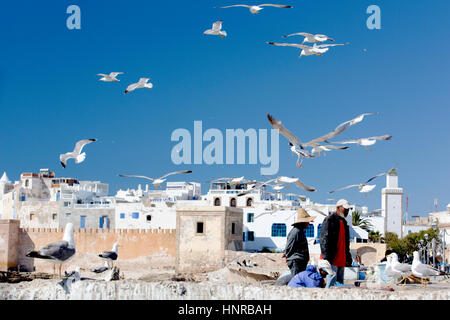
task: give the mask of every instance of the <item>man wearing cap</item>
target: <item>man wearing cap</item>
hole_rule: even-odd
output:
[[[304,208],[299,208],[297,213],[297,217],[296,221],[292,225],[293,227],[289,233],[287,237],[286,247],[285,252],[282,257],[285,257],[288,266],[291,271],[292,277],[301,272],[305,270],[310,257],[309,256],[308,242],[307,241],[304,229],[308,227],[309,223],[313,221],[316,217],[311,217]]]
[[[321,255],[322,259],[328,260],[332,266],[332,268],[336,273],[336,281],[343,284],[344,278],[344,268],[352,265],[352,258],[350,250],[349,228],[345,219],[349,212],[350,206],[347,200],[341,198],[336,205],[336,212],[330,215],[326,218],[324,220],[321,227],[320,241]]]

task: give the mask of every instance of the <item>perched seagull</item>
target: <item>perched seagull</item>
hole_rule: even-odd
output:
[[[242,196],[250,193],[265,186],[271,184],[269,183],[273,182],[278,185],[289,184],[293,183],[294,184],[298,187],[311,192],[316,191],[316,189],[312,187],[309,187],[302,183],[299,179],[300,178],[293,178],[282,176],[278,176],[280,177],[270,179],[264,182],[258,182],[250,189],[244,191],[238,194],[237,196]]]
[[[313,43],[317,42],[321,43],[327,41],[335,41],[335,40],[325,35],[321,34],[313,34],[302,32],[298,32],[300,33],[295,33],[287,35],[282,36],[285,37],[289,37],[291,36],[300,35],[305,37],[302,43],[307,42]]]
[[[171,175],[177,174],[181,174],[192,173],[192,171],[190,170],[185,170],[183,171],[171,172],[164,175],[158,178],[151,178],[146,176],[138,175],[123,175],[119,174],[120,177],[130,177],[147,179],[151,181],[156,188],[159,188],[160,186],[166,179],[162,179],[164,178]]]
[[[99,81],[112,82],[119,82],[120,80],[116,79],[117,75],[121,74],[125,74],[122,72],[111,72],[109,75],[105,74],[97,74],[97,76],[101,76],[103,77],[99,79]]]
[[[204,32],[205,35],[219,35],[222,39],[227,36],[227,35],[226,31],[222,30],[222,20],[217,20],[219,21],[214,22],[212,26],[212,29],[209,29],[205,31]]]
[[[276,129],[284,136],[289,140],[289,144],[291,147],[291,151],[298,155],[297,165],[300,169],[304,157],[309,158],[316,157],[311,151],[311,153],[306,150],[306,147],[317,147],[319,142],[325,141],[343,132],[346,128],[348,127],[344,126],[325,135],[321,137],[312,140],[306,143],[302,143],[299,138],[283,126],[280,120],[277,120],[269,114],[267,114],[268,121],[274,129]]]
[[[269,4],[251,5],[239,4],[237,5],[233,5],[221,7],[214,7],[217,8],[221,8],[240,7],[244,7],[249,8],[249,9],[252,14],[256,14],[260,12],[259,11],[263,9],[262,7],[268,7],[287,8],[292,8],[292,6],[287,5]]]
[[[118,256],[118,247],[120,246],[118,242],[115,242],[113,246],[111,251],[105,251],[97,256],[99,256],[101,258],[106,260],[108,264],[108,267],[112,268],[113,266],[114,261],[117,260]],[[111,262],[111,267],[110,265]]]
[[[385,175],[393,169],[389,170],[390,171],[380,173],[372,177],[365,182],[358,184],[351,185],[334,190],[335,191],[331,191],[328,193],[332,193],[346,189],[354,187],[358,187],[360,193],[367,193],[373,190],[376,186],[367,184],[376,178]]]
[[[136,83],[130,84],[125,91],[125,94],[140,88],[148,88],[149,90],[154,87],[152,83],[146,83],[151,79],[149,78],[140,78],[138,82]]]
[[[74,257],[76,250],[75,251],[74,234],[73,236],[74,229],[74,225],[71,223],[67,223],[65,227],[64,235],[62,241],[51,243],[42,248],[37,251],[32,251],[25,255],[31,258],[48,259],[50,263],[54,263],[54,266],[59,263],[59,275],[61,279],[61,268],[63,263],[67,262]]]
[[[444,274],[440,271],[427,264],[423,264],[420,260],[418,251],[414,251],[413,254],[413,260],[411,270],[413,275],[417,276],[417,277],[421,278],[421,282],[424,283],[423,279],[432,276],[436,276]]]
[[[393,269],[392,264],[392,256],[389,255],[387,258],[386,262],[385,273],[391,280],[390,284],[391,284],[397,280],[401,275],[401,273]]]
[[[360,145],[366,147],[370,146],[376,143],[378,139],[379,140],[389,140],[393,137],[390,135],[382,135],[384,136],[379,136],[373,137],[363,138],[351,140],[339,141],[340,142],[333,141],[333,143],[342,144],[355,144]]]
[[[70,294],[70,289],[72,284],[76,282],[81,280],[81,270],[86,270],[77,266],[75,270],[66,276],[68,277],[57,284],[60,285],[61,285],[63,289],[64,289],[66,294]]]
[[[405,281],[405,285],[407,276],[411,273],[412,267],[410,264],[402,263],[401,264],[398,260],[398,256],[395,252],[391,254],[390,253],[391,261],[391,266],[393,271],[398,273],[402,276],[402,280],[400,281]]]
[[[75,159],[75,163],[80,163],[84,161],[86,157],[86,153],[85,152],[81,153],[84,146],[90,143],[97,141],[97,139],[85,139],[77,142],[73,151],[63,154],[60,155],[60,161],[64,169],[65,167],[66,169],[66,164],[67,160],[71,158]]]
[[[294,47],[302,49],[300,53],[299,58],[303,56],[307,56],[314,55],[322,56],[323,54],[329,50],[329,47],[334,46],[346,45],[349,43],[339,44],[326,44],[316,45],[316,43],[315,42],[313,46],[302,45],[304,44],[287,43],[283,43],[267,42],[268,44],[278,46],[285,46]]]
[[[105,261],[105,262],[104,266],[96,269],[92,269],[91,272],[96,273],[101,273],[109,269],[109,265],[108,261]]]

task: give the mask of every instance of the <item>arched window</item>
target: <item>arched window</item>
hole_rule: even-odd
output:
[[[307,228],[303,230],[305,230],[305,236],[308,238],[314,238],[314,226],[313,224],[309,224]]]
[[[272,237],[286,237],[286,224],[282,223],[276,223],[272,224],[272,234],[271,232]]]
[[[230,207],[236,207],[236,198],[231,198],[230,201]]]
[[[214,206],[221,206],[221,202],[220,198],[215,198],[214,201]]]
[[[247,198],[246,203],[247,207],[251,207],[253,204],[253,198]]]
[[[29,185],[29,181],[27,178],[25,181],[25,187],[28,187]]]

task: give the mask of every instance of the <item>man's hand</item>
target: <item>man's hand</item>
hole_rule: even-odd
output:
[[[284,252],[281,257],[281,258],[285,258],[286,256],[286,254]]]

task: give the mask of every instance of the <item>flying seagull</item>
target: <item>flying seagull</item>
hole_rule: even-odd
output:
[[[385,175],[393,169],[389,170],[390,171],[380,173],[372,177],[365,182],[359,184],[355,184],[343,187],[329,192],[330,193],[335,193],[335,192],[354,187],[357,187],[361,193],[367,193],[373,190],[376,186],[377,185],[369,185],[369,181],[370,182],[378,177]]]
[[[212,29],[209,29],[205,31],[204,32],[205,35],[219,35],[222,39],[227,35],[226,31],[222,30],[222,20],[217,20],[219,21],[214,22],[212,26]]]
[[[221,178],[214,180],[216,181],[220,181],[222,180],[227,181],[231,184],[239,184],[244,181],[244,176],[240,177],[230,178]]]
[[[338,125],[339,126],[335,129],[338,129],[342,127],[349,127],[354,125],[360,122],[364,119],[365,116],[372,115],[376,115],[379,113],[377,112],[373,113],[364,113],[348,121],[346,121]]]
[[[177,174],[181,174],[192,173],[192,171],[190,170],[183,170],[185,171],[181,171],[171,172],[166,174],[158,178],[151,178],[146,176],[140,175],[123,175],[119,174],[120,177],[130,177],[147,179],[151,181],[152,181],[153,185],[158,189],[160,186],[166,179],[162,179],[164,178],[171,175]]]
[[[140,88],[148,88],[149,90],[154,87],[152,83],[146,83],[151,79],[149,78],[140,78],[138,82],[136,83],[130,84],[125,91],[125,94]]]
[[[252,14],[256,14],[260,12],[259,11],[265,9],[262,7],[268,7],[287,8],[291,8],[293,7],[289,5],[269,4],[251,5],[239,4],[238,5],[234,5],[219,7],[214,7],[217,8],[221,8],[240,7],[244,7],[249,8],[249,9]]]
[[[77,142],[73,151],[63,154],[60,155],[60,161],[64,169],[65,167],[66,169],[66,164],[67,160],[72,158],[75,159],[75,163],[80,163],[84,161],[86,157],[86,153],[85,152],[81,153],[84,146],[90,143],[97,141],[97,139],[85,139]]]
[[[268,44],[278,46],[285,46],[294,47],[302,49],[300,53],[299,58],[303,56],[307,56],[314,55],[322,56],[323,54],[324,53],[328,51],[330,47],[335,46],[346,45],[349,43],[339,44],[326,44],[316,45],[316,43],[315,42],[313,46],[302,45],[304,44],[288,43],[283,43],[267,42]]]
[[[114,261],[117,260],[118,256],[118,247],[120,246],[118,242],[115,242],[113,246],[111,251],[105,251],[97,256],[107,261],[108,265],[108,267],[112,268],[113,266]],[[111,267],[110,265],[111,262]]]
[[[384,136],[379,136],[364,138],[350,140],[340,141],[333,141],[333,143],[342,144],[355,144],[360,145],[365,147],[370,146],[376,143],[378,139],[379,140],[389,140],[393,137],[390,135],[382,135]]]
[[[101,76],[103,77],[99,79],[99,81],[112,82],[119,82],[120,80],[116,79],[117,75],[122,74],[124,73],[122,72],[111,72],[109,75],[105,74],[97,74],[97,76]]]
[[[270,179],[266,181],[262,182],[258,182],[250,189],[244,191],[236,195],[238,196],[242,196],[250,193],[256,190],[268,185],[272,182],[273,182],[278,185],[288,184],[292,183],[296,185],[296,186],[305,190],[308,191],[312,192],[316,190],[315,188],[309,187],[302,183],[299,179],[300,178],[293,178],[282,176],[278,176],[280,177]]]
[[[293,153],[297,154],[298,157],[297,162],[297,166],[300,168],[304,157],[309,158],[316,157],[311,151],[311,153],[306,150],[306,147],[316,147],[317,149],[319,143],[327,140],[343,132],[346,128],[348,127],[344,126],[325,135],[318,138],[312,140],[306,143],[302,143],[299,138],[283,126],[280,120],[276,120],[274,117],[269,114],[267,114],[268,121],[274,129],[276,129],[284,136],[289,140],[289,144]]]
[[[298,35],[303,36],[305,37],[302,43],[307,42],[313,43],[317,42],[321,43],[327,41],[335,41],[335,40],[325,35],[321,34],[313,34],[302,32],[298,32],[300,33],[295,33],[287,35],[282,36],[284,37],[288,37]]]
[[[26,256],[32,258],[46,259],[55,265],[59,264],[59,275],[61,279],[61,268],[63,263],[67,262],[74,257],[76,250],[75,251],[74,234],[73,236],[74,229],[74,225],[71,223],[67,223],[65,227],[64,235],[62,241],[51,243],[42,248],[37,251],[33,251],[29,252]]]
[[[311,153],[313,154],[318,153],[320,157],[321,152],[323,152],[325,156],[326,153],[324,153],[333,150],[341,150],[348,149],[348,147],[339,146],[329,145],[320,145],[318,144],[312,148]]]

